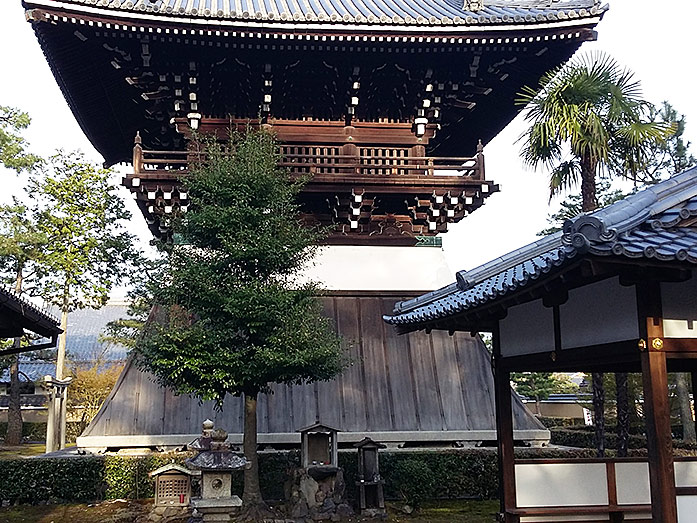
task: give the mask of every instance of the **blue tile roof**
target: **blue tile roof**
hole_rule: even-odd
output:
[[[677,261],[697,264],[697,225],[692,223],[697,215],[697,166],[604,208],[567,221],[562,230],[489,262],[473,270],[457,272],[457,282],[443,288],[396,305],[393,315],[384,317],[385,321],[404,330],[418,329],[429,323],[475,308],[521,289],[543,276],[584,256],[597,256],[654,259],[660,261]]]
[[[162,20],[186,17],[213,21],[238,20],[251,23],[260,22],[286,23],[295,25],[301,23],[320,24],[324,27],[347,24],[426,26],[458,25],[463,26],[494,25],[503,30],[507,26],[536,25],[554,23],[572,23],[601,16],[609,8],[595,0],[432,0],[426,2],[416,0],[65,0],[61,4],[77,11],[96,13],[105,11],[114,14],[139,15]],[[35,0],[26,2],[27,6],[42,6],[51,7],[56,4],[51,0]]]

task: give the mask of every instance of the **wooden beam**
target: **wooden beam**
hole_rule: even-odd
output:
[[[510,373],[495,363],[494,374],[495,386],[496,420],[498,451],[500,505],[504,523],[520,523],[520,516],[510,512],[517,508],[515,477],[515,464],[513,426],[512,404],[510,382]],[[495,362],[500,356],[500,336],[498,322],[492,334],[492,339]]]

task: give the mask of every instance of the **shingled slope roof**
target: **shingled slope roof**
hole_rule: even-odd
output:
[[[502,30],[509,26],[538,26],[553,23],[557,25],[576,25],[597,19],[609,8],[595,0],[433,0],[426,2],[414,0],[62,0],[25,0],[24,4],[29,7],[57,8],[96,15],[115,16],[143,21],[186,22],[190,24],[205,23],[225,24],[236,21],[251,25],[263,22],[284,25],[294,29],[301,25],[321,25],[322,29],[339,29],[347,25],[442,26],[458,26]]]
[[[456,274],[457,282],[414,299],[397,303],[392,316],[384,316],[385,321],[405,331],[420,329],[428,324],[472,309],[515,292],[545,275],[577,260],[582,256],[598,256],[654,259],[660,261],[678,261],[697,264],[697,204],[697,166],[602,209],[567,221],[563,230],[520,248],[470,271],[461,271]]]

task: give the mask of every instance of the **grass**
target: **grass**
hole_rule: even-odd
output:
[[[387,521],[391,523],[446,523],[450,522],[477,523],[492,523],[496,521],[496,514],[499,510],[499,502],[495,500],[475,501],[453,500],[434,501],[424,502],[419,512],[408,516],[400,513],[396,506],[388,506],[390,515]]]
[[[92,505],[76,504],[62,505],[20,506],[0,508],[0,523],[130,523],[147,521],[147,515],[152,506],[152,500],[129,501],[123,500],[115,500]],[[411,515],[406,515],[399,511],[399,505],[388,505],[389,514],[388,523],[495,523],[495,514],[498,510],[498,501],[474,501],[448,500],[446,501],[434,501],[425,503],[419,512]],[[348,519],[352,522],[369,521],[359,517]],[[186,519],[182,519],[181,523],[185,523]]]
[[[20,457],[29,457],[39,455],[45,453],[45,443],[38,443],[30,444],[28,443],[17,446],[8,446],[0,445],[0,459],[14,459]]]

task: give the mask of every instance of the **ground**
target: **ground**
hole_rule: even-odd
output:
[[[0,523],[141,523],[145,523],[152,501],[133,501],[115,500],[92,505],[73,504],[69,505],[19,506],[0,508]],[[391,510],[387,523],[449,523],[453,522],[472,523],[493,523],[498,509],[498,501],[443,501],[425,503],[420,513],[408,516],[396,510]],[[353,522],[368,522],[358,517],[347,520]]]
[[[0,445],[0,459],[13,459],[19,457],[26,457],[39,455],[45,453],[45,444],[41,443],[32,444],[26,443],[19,446],[10,446]]]

